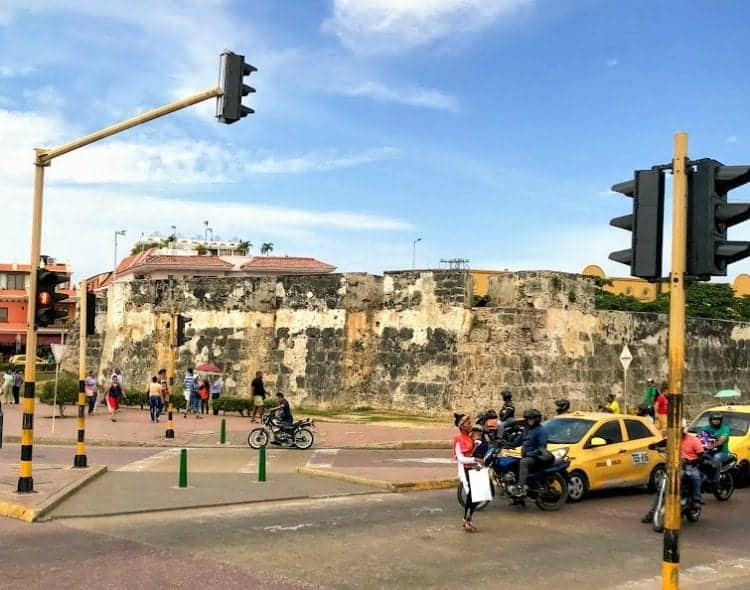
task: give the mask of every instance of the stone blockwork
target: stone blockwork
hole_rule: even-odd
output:
[[[502,273],[489,279],[490,306],[471,309],[471,280],[468,272],[451,270],[387,272],[382,277],[359,273],[294,277],[203,278],[187,281],[140,281],[113,285],[97,309],[97,336],[89,340],[88,359],[104,372],[121,365],[127,381],[143,389],[149,375],[168,364],[168,324],[172,311],[190,316],[189,341],[180,351],[176,371],[201,362],[215,362],[225,371],[227,391],[244,396],[256,370],[265,371],[268,390],[285,390],[296,405],[323,407],[367,406],[439,413],[454,409],[470,410],[499,405],[499,391],[510,386],[520,407],[536,406],[549,412],[555,399],[568,396],[576,408],[593,409],[610,390],[622,395],[622,371],[618,357],[626,342],[634,357],[629,373],[628,402],[639,400],[647,376],[662,380],[666,374],[666,318],[658,315],[595,311],[592,279],[576,275],[547,272]],[[688,322],[686,391],[689,410],[708,404],[711,391],[732,386],[746,391],[750,377],[750,325],[694,320]],[[78,359],[73,345],[65,364],[73,369]]]

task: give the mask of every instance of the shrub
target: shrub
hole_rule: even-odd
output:
[[[123,405],[131,407],[140,406],[141,409],[148,405],[148,398],[147,394],[139,390],[135,389],[128,389],[125,391],[126,399],[122,400]]]
[[[237,412],[241,415],[250,414],[252,410],[253,404],[251,399],[232,396],[223,395],[212,402],[214,410],[218,410],[226,412]]]
[[[61,418],[64,414],[64,404],[76,404],[78,397],[78,379],[72,375],[67,373],[60,373],[58,381],[56,405],[58,405]],[[54,404],[55,387],[55,383],[53,379],[44,383],[39,393],[39,400],[43,403],[50,404]]]

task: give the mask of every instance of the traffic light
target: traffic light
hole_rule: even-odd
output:
[[[750,218],[750,203],[727,203],[728,191],[750,182],[750,166],[724,166],[721,162],[711,159],[704,159],[693,162],[695,168],[688,171],[688,225],[686,275],[702,280],[710,280],[710,276],[726,276],[728,264],[750,257],[750,241],[727,241],[727,228],[737,224]]]
[[[252,108],[242,105],[242,97],[255,92],[255,89],[244,84],[244,77],[258,70],[253,66],[244,62],[244,55],[239,55],[229,51],[221,53],[220,72],[220,82],[223,94],[217,97],[217,106],[216,117],[225,124],[231,124],[246,116],[255,112]]]
[[[609,255],[609,259],[631,266],[630,275],[653,281],[661,278],[662,262],[662,245],[664,206],[664,173],[658,169],[635,171],[634,179],[622,182],[612,186],[612,190],[633,198],[633,213],[612,219],[609,224],[632,232],[631,248],[613,252]]]
[[[68,299],[68,295],[56,292],[56,286],[62,283],[68,282],[68,278],[66,274],[58,272],[49,271],[45,269],[37,269],[37,283],[35,296],[36,302],[36,308],[34,326],[38,328],[45,327],[54,324],[57,319],[65,319],[69,316],[66,311],[57,307],[57,303]]]
[[[95,331],[95,321],[96,299],[95,293],[87,292],[85,301],[86,309],[86,335],[89,336],[94,335]]]
[[[177,315],[177,328],[176,341],[178,347],[183,345],[188,342],[191,338],[185,336],[186,325],[193,320],[192,318],[182,315]]]

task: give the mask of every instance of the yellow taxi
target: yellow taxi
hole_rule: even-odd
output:
[[[738,483],[746,485],[750,482],[750,405],[729,405],[716,406],[705,410],[692,422],[689,428],[690,432],[700,432],[709,422],[709,416],[713,413],[723,414],[723,424],[728,425],[730,430],[729,445],[729,451],[737,456]]]
[[[570,461],[569,474],[569,500],[574,502],[582,499],[588,491],[608,488],[646,486],[654,490],[656,482],[664,472],[664,459],[662,454],[648,448],[650,444],[661,441],[663,437],[648,418],[628,415],[597,412],[573,412],[557,416],[545,422],[544,426],[549,436],[548,449],[557,455],[564,452]]]

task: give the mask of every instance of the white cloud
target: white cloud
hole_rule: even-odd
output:
[[[344,45],[359,53],[371,54],[382,53],[400,53],[453,35],[481,30],[504,18],[515,16],[523,9],[532,4],[534,0],[334,0],[332,16],[324,22],[323,29],[336,35]]]
[[[739,138],[735,135],[731,135],[726,138],[726,142],[729,143],[737,143],[738,139]]]
[[[251,162],[244,167],[247,172],[255,174],[294,174],[335,170],[363,165],[395,157],[400,153],[399,149],[386,147],[362,152],[342,155],[331,152],[310,153],[296,157],[286,158],[279,158],[271,157]]]
[[[121,238],[119,256],[123,255],[142,232],[149,233],[159,229],[167,231],[171,224],[177,224],[180,234],[202,233],[201,219],[209,219],[217,235],[241,237],[256,242],[270,240],[275,242],[279,250],[292,255],[320,256],[317,243],[322,239],[332,239],[334,233],[339,236],[339,256],[347,250],[346,243],[353,249],[362,243],[362,236],[380,232],[398,232],[413,229],[412,224],[402,219],[349,211],[313,211],[304,209],[217,200],[205,202],[157,197],[144,193],[102,189],[78,189],[57,186],[46,189],[43,232],[43,252],[63,260],[71,261],[78,278],[108,269],[112,263],[114,229],[126,228],[128,233],[125,239]],[[28,259],[28,241],[31,213],[31,187],[7,187],[0,188],[0,198],[4,205],[4,238],[3,259],[7,261],[24,261]],[[330,259],[333,264],[340,264],[341,260]]]
[[[374,82],[369,82],[352,87],[341,89],[341,93],[350,96],[362,96],[385,102],[393,102],[418,107],[423,107],[440,110],[457,111],[458,107],[456,99],[438,90],[425,88],[406,88],[390,87]]]
[[[26,66],[0,65],[0,78],[8,78],[27,75],[33,71],[33,68]],[[0,13],[0,24],[2,24],[2,13]]]
[[[619,59],[615,58],[608,58],[604,60],[605,65],[610,68],[615,67],[620,64]]]

